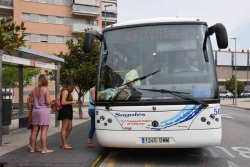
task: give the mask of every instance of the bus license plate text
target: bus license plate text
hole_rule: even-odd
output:
[[[142,138],[142,144],[153,143],[157,144],[158,143],[169,143],[169,138]]]

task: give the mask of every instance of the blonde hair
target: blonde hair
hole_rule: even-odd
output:
[[[41,87],[43,86],[48,87],[48,80],[45,75],[40,75],[38,78],[38,86]]]

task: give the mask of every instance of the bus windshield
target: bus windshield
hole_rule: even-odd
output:
[[[104,39],[102,45],[100,58],[99,83],[97,87],[98,91],[98,101],[111,101],[115,96],[116,100],[125,101],[184,101],[189,99],[168,92],[174,91],[194,99],[206,100],[218,98],[218,88],[215,70],[213,54],[210,39],[204,40],[207,29],[206,25],[163,25],[145,26],[110,30],[103,33]],[[205,53],[209,57],[207,62],[205,58]],[[118,91],[120,95],[115,95]],[[206,49],[203,49],[204,44]],[[152,73],[152,75],[147,75]]]

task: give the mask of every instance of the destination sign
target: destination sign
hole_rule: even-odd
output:
[[[105,34],[105,39],[106,37],[108,43],[117,43],[138,42],[157,41],[176,41],[185,40],[183,41],[191,40],[195,40],[197,36],[196,27],[182,25],[175,26],[177,25],[170,25],[168,26],[154,26],[138,27],[122,29],[117,30],[109,31]]]
[[[143,31],[138,33],[138,31],[136,30],[128,31],[125,40],[128,41],[135,41],[133,42],[140,41],[146,41],[157,40],[178,39],[182,39],[181,34],[177,32],[174,28],[148,28],[144,30]]]

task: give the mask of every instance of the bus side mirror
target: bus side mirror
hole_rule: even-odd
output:
[[[228,38],[226,29],[224,25],[220,23],[219,23],[215,24],[215,25],[208,28],[209,34],[210,35],[212,35],[215,31],[216,37],[218,48],[222,49],[226,49],[228,46]]]
[[[83,46],[83,52],[86,53],[90,53],[92,50],[93,43],[94,39],[94,35],[90,33],[87,34],[87,32],[84,37]]]
[[[84,37],[83,46],[83,52],[86,53],[90,53],[92,50],[94,39],[95,36],[98,40],[102,41],[102,36],[98,31],[94,30],[90,30],[87,32],[86,33]]]

